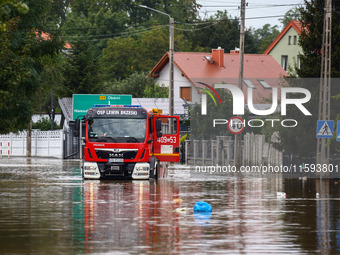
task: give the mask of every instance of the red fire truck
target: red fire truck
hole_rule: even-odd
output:
[[[139,106],[97,106],[87,110],[87,115],[82,119],[85,124],[85,136],[84,157],[82,167],[82,175],[84,179],[105,179],[110,178],[121,179],[140,179],[159,178],[165,162],[179,162],[179,116],[173,116],[161,115],[159,109],[154,109],[149,111]],[[171,121],[173,124],[173,131],[169,132],[167,127]],[[76,130],[79,129],[79,120],[76,120]]]

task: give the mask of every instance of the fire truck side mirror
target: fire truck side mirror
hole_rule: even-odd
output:
[[[162,129],[161,120],[160,119],[156,119],[156,132],[160,132]]]
[[[162,132],[157,132],[156,136],[157,134],[157,138],[163,137],[162,136]]]

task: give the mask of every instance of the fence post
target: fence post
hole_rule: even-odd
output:
[[[204,166],[205,164],[205,160],[207,155],[206,154],[206,140],[202,140],[202,162]]]
[[[29,128],[27,131],[26,144],[26,157],[31,157],[31,150],[32,134],[32,121],[30,121]]]
[[[190,140],[185,140],[185,164],[188,165],[189,161],[189,148]]]

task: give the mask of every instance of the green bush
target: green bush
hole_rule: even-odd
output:
[[[39,129],[43,131],[51,130],[51,120],[49,118],[45,117],[43,117],[35,123],[33,123],[32,128],[33,129]],[[53,127],[54,130],[61,129],[61,128],[54,120]]]

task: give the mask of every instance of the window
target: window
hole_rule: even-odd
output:
[[[250,80],[246,79],[243,80],[244,82],[247,86],[249,88],[255,89],[255,87]]]
[[[88,126],[88,134],[90,142],[97,142],[118,143],[122,142],[123,143],[139,143],[144,142],[146,134],[146,118],[95,118],[90,120]]]
[[[286,55],[282,55],[281,58],[281,65],[285,71],[287,71],[288,65],[288,56]]]
[[[187,101],[191,101],[191,87],[181,87],[180,90],[180,97],[185,99]]]
[[[260,80],[259,78],[258,82],[266,89],[271,89],[271,86],[264,80]]]
[[[291,36],[288,36],[288,45],[291,45]]]
[[[297,38],[296,34],[293,38],[293,44],[296,45],[297,43]]]

